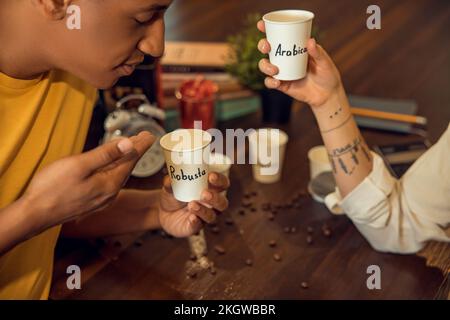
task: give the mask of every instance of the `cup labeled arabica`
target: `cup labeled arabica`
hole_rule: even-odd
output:
[[[312,22],[315,15],[311,12],[302,10],[281,10],[268,13],[263,16],[263,20],[265,24],[266,36],[271,48],[269,55],[270,63],[278,67],[279,73],[273,77],[276,79],[288,81],[301,79],[305,77],[307,72],[308,56],[306,45],[308,40],[311,36]]]
[[[164,135],[160,140],[160,144],[163,150],[174,196],[178,201],[189,202],[195,200],[200,200],[202,191],[208,188],[209,159],[212,137],[208,132],[197,129],[179,129]]]

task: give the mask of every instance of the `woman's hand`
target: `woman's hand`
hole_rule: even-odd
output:
[[[293,81],[281,81],[272,77],[278,73],[278,68],[270,63],[268,59],[260,59],[259,66],[260,71],[267,75],[265,82],[266,87],[272,89],[277,89],[300,101],[308,103],[311,107],[316,108],[325,104],[339,89],[342,85],[340,75],[335,65],[324,49],[313,39],[309,39],[307,43],[307,50],[309,55],[308,62],[308,71],[306,77],[302,79]],[[258,44],[258,48],[262,53],[267,54],[270,52],[270,45],[267,39],[261,39]],[[264,21],[259,21],[257,27],[261,32],[265,32]]]

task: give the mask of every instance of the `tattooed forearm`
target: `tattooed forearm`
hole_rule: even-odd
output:
[[[341,156],[342,155],[346,153],[353,152],[357,152],[358,149],[360,144],[361,144],[361,140],[359,137],[355,139],[354,138],[353,142],[349,143],[343,147],[339,148],[333,149],[330,155],[330,156],[335,157]]]
[[[334,173],[337,173],[337,166],[341,169],[343,173],[347,175],[351,175],[360,163],[360,158],[357,156],[362,153],[367,161],[371,162],[371,158],[368,151],[362,142],[362,138],[358,137],[351,142],[342,147],[333,149],[331,151],[328,155],[332,168]]]

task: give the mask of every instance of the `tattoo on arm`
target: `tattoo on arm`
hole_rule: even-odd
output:
[[[325,130],[321,130],[322,135],[323,134],[331,132],[342,127],[352,119],[352,114],[349,114],[349,115],[342,123],[335,127],[330,129]]]
[[[340,169],[347,175],[351,175],[360,163],[360,159],[358,157],[358,151],[362,150],[361,151],[368,162],[371,158],[368,151],[362,143],[362,139],[359,137],[346,145],[342,147],[331,150],[331,153],[328,154],[329,159],[334,173],[337,173],[337,163]],[[349,165],[348,161],[351,161],[350,167]]]
[[[338,115],[342,112],[342,107],[339,107],[334,113],[329,116],[330,119],[334,119],[333,118]]]

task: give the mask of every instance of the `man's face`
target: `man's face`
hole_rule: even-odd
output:
[[[49,53],[58,68],[65,70],[77,76],[98,88],[108,88],[114,85],[120,77],[130,75],[136,66],[143,61],[145,53],[154,57],[162,56],[164,49],[164,15],[165,11],[172,1],[168,0],[75,0],[71,3],[79,6],[81,11],[81,30],[70,30],[66,26],[67,15],[63,21],[58,22],[58,27],[52,35],[55,42],[51,44],[52,52]]]

